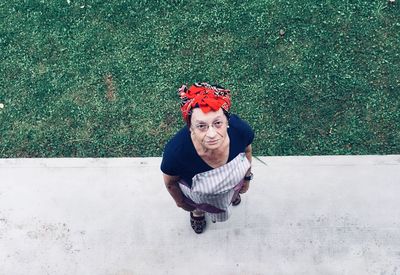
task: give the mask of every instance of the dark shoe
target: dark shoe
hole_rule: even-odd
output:
[[[235,206],[239,205],[241,202],[241,198],[239,193],[238,195],[234,201],[232,201],[232,205]]]
[[[191,226],[196,233],[199,234],[203,232],[206,226],[206,223],[205,216],[195,217],[192,212],[190,214],[190,218]]]

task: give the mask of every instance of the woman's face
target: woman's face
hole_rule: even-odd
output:
[[[205,114],[200,108],[196,108],[192,110],[191,121],[191,132],[194,139],[199,143],[206,149],[211,150],[219,148],[223,143],[227,135],[227,130],[228,122],[226,117],[221,108],[217,111],[211,111]]]

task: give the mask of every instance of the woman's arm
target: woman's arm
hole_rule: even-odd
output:
[[[252,162],[252,148],[251,144],[247,146],[245,150],[246,157],[249,161],[251,165]],[[246,174],[247,176],[251,171],[251,166]]]
[[[196,208],[194,207],[193,207],[184,202],[184,196],[179,186],[178,180],[181,178],[178,176],[171,176],[164,173],[163,174],[164,182],[168,191],[174,200],[177,206],[187,211],[192,211]]]
[[[246,158],[249,160],[250,164],[252,163],[252,149],[251,144],[246,147],[245,152]],[[249,185],[250,181],[246,181],[245,179],[243,187],[241,188],[240,193],[244,193],[248,191],[249,187]],[[250,167],[246,173],[246,176],[249,176],[251,172],[251,166]]]

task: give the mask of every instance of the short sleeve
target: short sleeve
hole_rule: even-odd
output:
[[[230,124],[234,124],[234,125],[244,141],[246,147],[252,143],[254,139],[255,135],[253,130],[249,124],[245,121],[240,118],[236,115],[232,115],[232,116],[230,119]]]
[[[178,170],[176,166],[176,157],[172,148],[171,144],[167,144],[165,147],[162,157],[162,160],[160,168],[163,173],[172,176],[176,176],[179,174]]]

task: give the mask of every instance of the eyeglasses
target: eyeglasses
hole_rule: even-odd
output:
[[[207,132],[209,129],[210,125],[208,124],[203,123],[199,123],[199,124],[194,125],[195,128],[201,132]],[[219,129],[223,127],[225,123],[224,121],[216,121],[211,124],[211,126],[215,129]]]

